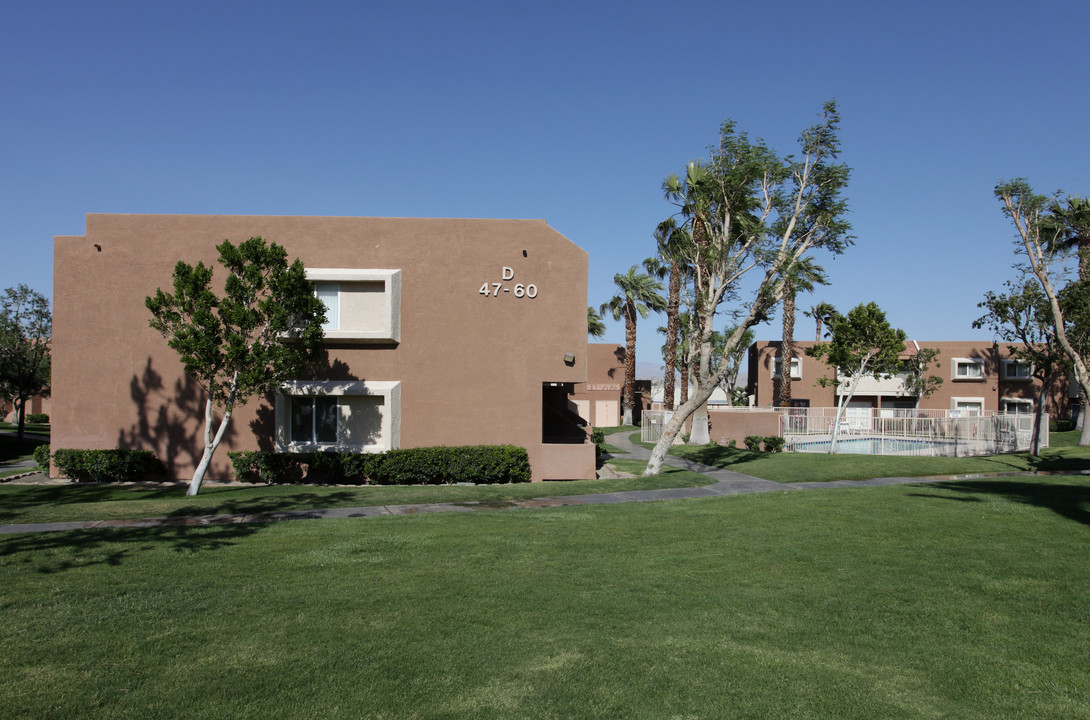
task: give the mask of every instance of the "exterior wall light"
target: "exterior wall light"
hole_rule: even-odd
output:
[[[575,357],[574,353],[565,353],[564,360],[565,364],[569,366],[573,366],[575,361]]]

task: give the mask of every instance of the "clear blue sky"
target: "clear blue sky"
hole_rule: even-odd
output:
[[[1012,232],[991,192],[996,180],[1025,175],[1038,189],[1090,194],[1090,93],[1086,41],[1090,2],[872,2],[464,2],[8,2],[0,12],[0,288],[23,282],[50,295],[53,235],[82,234],[88,212],[278,214],[456,217],[543,218],[590,254],[589,304],[598,305],[611,295],[612,276],[653,253],[652,228],[672,211],[659,191],[663,177],[706,153],[726,118],[785,153],[828,98],[838,99],[843,117],[843,158],[854,170],[849,190],[856,245],[836,260],[820,257],[834,284],[799,300],[800,309],[824,300],[844,309],[872,299],[886,309],[891,321],[918,339],[989,338],[970,327],[983,292],[1012,276]],[[658,361],[660,317],[640,324],[640,362]],[[778,321],[757,329],[760,338],[778,338]],[[608,341],[623,342],[623,326],[611,321]],[[797,336],[809,338],[811,324],[800,315]]]

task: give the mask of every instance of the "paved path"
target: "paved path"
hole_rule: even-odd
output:
[[[481,503],[472,502],[374,506],[269,512],[248,514],[228,514],[119,520],[58,522],[0,525],[0,534],[63,531],[100,528],[136,528],[198,526],[305,519],[361,518],[382,515],[405,515],[438,512],[470,512],[478,510],[516,509],[654,501],[731,495],[758,492],[785,492],[805,489],[932,482],[950,478],[893,477],[854,481],[813,482],[784,484],[702,464],[670,455],[666,460],[667,465],[707,475],[716,482],[706,486],[535,498],[531,499]],[[651,452],[631,443],[627,431],[608,436],[608,443],[624,451],[611,457],[617,459],[647,460]]]

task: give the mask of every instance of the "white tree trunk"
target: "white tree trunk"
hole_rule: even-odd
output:
[[[833,426],[831,436],[829,453],[834,454],[839,433],[840,425],[843,417],[844,411],[854,394],[866,368],[870,358],[861,364],[856,374],[849,387],[848,394],[839,396],[838,407]]]
[[[627,425],[625,426],[633,425],[633,412],[631,407],[625,407],[623,411],[622,421],[622,425]]]
[[[1081,446],[1090,446],[1090,423],[1085,422],[1088,412],[1090,412],[1090,401],[1084,402],[1084,403],[1079,416],[1079,422],[1082,423],[1080,438],[1078,445]]]
[[[705,445],[711,442],[710,436],[709,417],[706,403],[700,405],[694,412],[692,416],[692,422],[689,443],[695,445]]]
[[[226,411],[213,439],[212,432],[212,426],[213,416],[211,398],[206,403],[205,432],[205,446],[202,456],[186,493],[187,496],[196,496],[199,491],[213,455],[224,435],[231,416],[231,410]]]

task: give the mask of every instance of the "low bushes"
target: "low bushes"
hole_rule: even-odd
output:
[[[526,449],[511,445],[491,446],[432,447],[391,450],[380,454],[332,452],[301,454],[266,452],[228,452],[236,476],[239,481],[261,483],[374,484],[400,485],[469,483],[480,484],[526,482],[530,481],[530,467]]]
[[[48,414],[42,413],[28,413],[25,418],[26,423],[31,424],[49,424],[49,418]]]
[[[1049,424],[1049,432],[1067,432],[1076,429],[1077,424],[1075,420],[1065,419],[1050,419]]]
[[[144,479],[150,476],[162,476],[165,472],[164,464],[150,451],[117,449],[95,450],[59,449],[51,454],[54,465],[68,478],[78,481],[109,482],[130,481]],[[42,465],[36,450],[35,459]]]
[[[782,452],[785,441],[783,437],[777,436],[762,436],[752,435],[744,437],[744,442],[747,450],[756,451],[762,451],[762,444],[764,452],[775,453]]]

